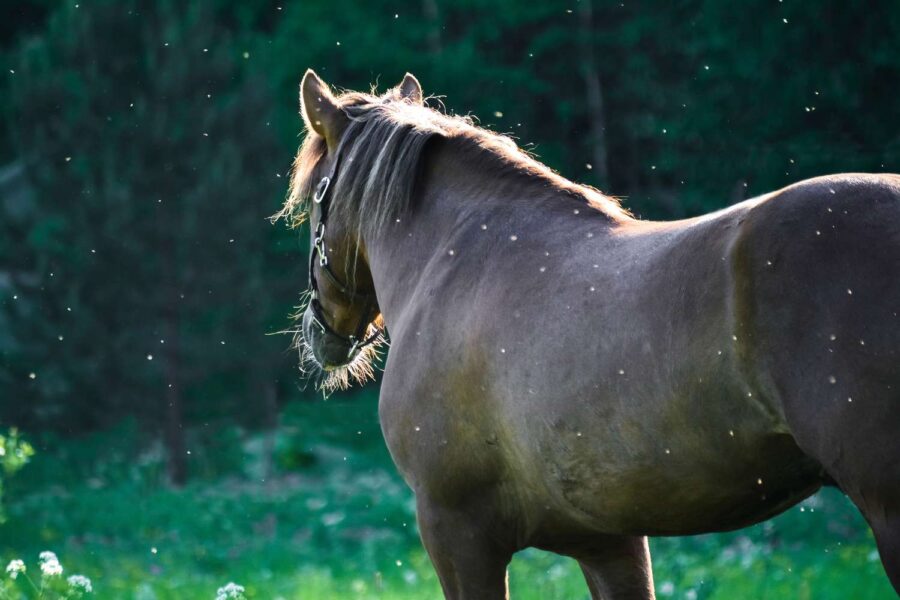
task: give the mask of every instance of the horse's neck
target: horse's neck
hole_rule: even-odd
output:
[[[462,155],[449,144],[442,144],[428,158],[410,211],[365,242],[379,303],[390,327],[391,316],[402,311],[418,292],[426,291],[421,285],[421,276],[428,264],[438,258],[461,253],[477,256],[493,251],[499,230],[508,238],[514,238],[517,234],[539,235],[542,228],[566,227],[565,221],[585,212],[599,210],[584,201],[595,192],[576,186],[559,177],[539,169],[509,167],[498,169],[482,163],[475,157]],[[608,220],[610,224],[624,218],[624,214],[597,214],[598,221]]]

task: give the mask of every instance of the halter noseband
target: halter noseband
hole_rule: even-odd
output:
[[[310,254],[309,270],[310,306],[312,313],[312,321],[321,331],[339,339],[349,346],[347,357],[348,359],[358,350],[375,342],[382,332],[378,327],[371,337],[365,338],[365,331],[369,324],[369,318],[377,301],[374,292],[359,292],[343,284],[330,267],[325,244],[326,223],[330,201],[329,191],[341,159],[340,148],[344,144],[340,144],[336,153],[336,157],[329,174],[321,179],[313,196],[313,202],[320,206],[320,215],[318,223],[313,231],[313,248]],[[318,265],[330,282],[341,294],[354,300],[361,299],[366,301],[365,308],[358,325],[353,334],[345,337],[328,324],[319,298],[319,290],[315,272],[316,254],[319,258]]]

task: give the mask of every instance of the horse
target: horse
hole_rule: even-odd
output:
[[[654,590],[647,536],[681,536],[741,528],[775,516],[827,485],[836,486],[852,500],[873,530],[883,565],[895,590],[900,588],[900,176],[892,174],[840,174],[809,179],[703,216],[670,222],[637,220],[613,198],[563,178],[502,136],[425,105],[421,84],[411,74],[383,95],[347,91],[337,95],[310,69],[301,82],[301,113],[308,131],[293,164],[289,194],[279,217],[311,224],[310,299],[298,327],[307,362],[320,366],[331,389],[368,376],[385,328],[391,336],[380,389],[379,420],[392,460],[414,493],[421,539],[448,599],[508,598],[507,567],[515,551],[533,546],[577,559],[593,599],[653,599]]]

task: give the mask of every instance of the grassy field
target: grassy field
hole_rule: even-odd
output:
[[[163,485],[162,451],[137,448],[138,434],[129,426],[76,441],[40,440],[34,461],[10,483],[7,524],[0,526],[0,559],[4,564],[15,557],[34,563],[40,550],[54,550],[68,573],[82,573],[93,579],[94,597],[104,599],[214,599],[217,588],[230,580],[245,585],[249,599],[423,599],[440,597],[437,580],[418,541],[411,494],[391,466],[378,429],[374,402],[360,399],[288,406],[281,431],[271,439],[231,429],[206,429],[192,433],[193,484],[176,491]],[[733,600],[771,598],[810,599],[895,598],[881,567],[870,535],[857,511],[836,491],[828,489],[770,522],[733,533],[652,540],[657,594],[662,598]],[[510,569],[511,596],[516,599],[588,598],[587,589],[574,562],[542,552],[528,551],[518,554]]]

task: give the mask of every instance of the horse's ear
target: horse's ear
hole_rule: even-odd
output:
[[[417,78],[410,73],[407,73],[398,87],[401,98],[408,100],[414,104],[423,105],[423,93],[422,88]]]
[[[328,87],[312,69],[308,69],[305,74],[301,83],[301,113],[308,128],[314,131],[326,140],[329,150],[334,150],[349,120],[338,104]]]

